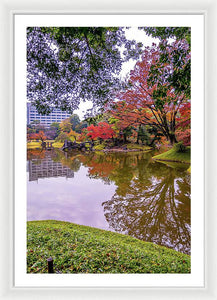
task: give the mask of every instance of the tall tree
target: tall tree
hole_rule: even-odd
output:
[[[81,100],[92,100],[95,105],[102,105],[119,85],[119,80],[118,75],[121,70],[122,63],[132,58],[138,58],[143,44],[130,41],[126,39],[123,27],[29,27],[27,30],[27,97],[36,107],[39,113],[44,114],[50,113],[53,107],[57,107],[70,112],[77,109]]]
[[[161,46],[154,45],[146,48],[142,56],[142,60],[137,62],[134,69],[130,74],[129,85],[128,89],[117,94],[117,99],[111,103],[111,111],[114,117],[119,119],[121,123],[124,122],[139,125],[137,124],[149,125],[155,128],[169,140],[172,144],[177,141],[175,135],[176,125],[176,121],[179,114],[179,111],[183,104],[189,102],[188,93],[185,89],[178,91],[173,86],[170,79],[176,71],[176,64],[173,60],[174,52],[181,47],[187,51],[188,45],[185,41],[176,41],[166,47],[167,58],[163,63],[161,55],[162,55]],[[190,56],[185,56],[185,58],[182,62],[180,67],[184,69],[190,58]],[[156,71],[153,73],[153,68]]]
[[[61,120],[60,127],[60,131],[63,132],[69,133],[71,130],[72,129],[72,125],[69,118],[66,118],[68,119],[64,119],[62,122]]]
[[[69,118],[72,125],[72,130],[75,130],[77,125],[81,124],[80,123],[80,119],[78,115],[76,114],[74,114]]]
[[[50,130],[54,131],[56,137],[60,132],[60,123],[58,122],[53,122],[50,126]]]
[[[160,39],[160,43],[159,45],[161,49],[160,63],[168,62],[168,58],[174,65],[174,69],[172,73],[167,75],[167,79],[174,88],[176,93],[180,94],[184,91],[186,95],[190,98],[191,92],[191,60],[189,59],[190,55],[191,47],[191,27],[144,27],[145,32],[153,37]],[[171,40],[175,41],[179,47],[174,48],[168,57],[167,49],[171,43]],[[158,71],[158,65],[152,67],[151,74],[152,72],[152,79],[156,78]]]

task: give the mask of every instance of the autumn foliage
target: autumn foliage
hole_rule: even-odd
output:
[[[128,81],[124,88],[116,91],[112,99],[107,99],[103,114],[91,117],[85,120],[83,124],[83,130],[78,134],[75,125],[79,118],[74,117],[63,120],[59,126],[59,135],[56,139],[60,141],[68,140],[79,142],[84,142],[88,140],[94,141],[99,140],[99,141],[113,139],[115,145],[121,142],[125,143],[129,142],[144,143],[152,147],[155,143],[168,144],[172,144],[182,141],[184,145],[189,146],[191,142],[191,111],[190,96],[191,92],[190,83],[190,75],[191,71],[190,64],[191,59],[190,48],[190,44],[182,37],[171,42],[167,42],[162,38],[158,46],[154,44],[150,47],[146,47],[142,55],[129,75]],[[42,142],[46,137],[42,130],[38,133],[32,134],[28,134],[28,139],[40,139]],[[87,128],[87,124],[91,124]]]
[[[162,50],[157,46],[147,47],[143,53],[142,60],[137,62],[133,70],[130,74],[128,89],[117,93],[115,100],[111,101],[108,110],[111,114],[113,118],[117,118],[120,129],[126,128],[129,126],[148,125],[155,128],[172,144],[177,141],[176,136],[177,122],[180,122],[179,118],[184,116],[189,120],[190,125],[190,115],[187,113],[189,100],[184,90],[177,92],[175,88],[171,85],[169,78],[175,71],[175,65],[173,59],[173,54],[177,47],[180,47],[180,42],[178,43],[174,43],[166,48],[167,54],[167,58],[162,63],[160,54]],[[181,67],[185,67],[190,58],[190,54],[181,61]],[[181,45],[183,48],[188,46],[183,41]],[[179,128],[185,126],[180,123]]]
[[[180,116],[177,118],[176,133],[178,142],[179,141],[183,141],[183,144],[186,146],[190,146],[191,144],[191,107],[190,103],[186,103],[180,108],[179,112]]]
[[[115,136],[115,132],[111,125],[105,122],[100,122],[96,125],[94,125],[92,124],[83,131],[83,135],[85,132],[87,137],[88,137],[92,140],[102,139],[105,140],[109,139]]]
[[[28,134],[28,140],[41,140],[42,142],[47,139],[47,138],[44,132],[43,131],[39,131],[39,133],[32,133]]]

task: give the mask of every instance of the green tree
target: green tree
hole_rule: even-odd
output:
[[[144,143],[148,145],[149,144],[150,136],[146,127],[148,126],[144,126],[140,124],[138,127],[137,132],[137,142],[138,144],[140,140],[142,143],[143,145]]]
[[[68,140],[69,142],[70,139],[67,133],[65,132],[61,132],[57,137],[55,140],[58,142],[65,142],[63,141]]]
[[[118,89],[120,84],[118,76],[121,70],[122,63],[129,60],[131,58],[138,59],[141,52],[142,44],[127,40],[125,36],[125,32],[123,27],[29,27],[27,30],[27,97],[35,106],[40,114],[49,114],[54,106],[70,112],[77,109],[81,100],[90,100],[97,106],[103,105],[113,92]]]
[[[71,131],[72,127],[72,125],[69,118],[66,119],[62,121],[61,120],[60,127],[60,131],[63,132],[69,133]]]
[[[76,126],[80,124],[80,119],[78,115],[77,114],[73,114],[69,119],[70,119],[70,123],[72,124],[72,130],[75,131]]]
[[[189,27],[145,27],[141,29],[144,29],[146,33],[146,34],[150,35],[155,38],[157,38],[161,40],[165,40],[165,39],[169,40],[170,39],[174,39],[179,40],[186,39],[186,40],[190,46],[191,42],[191,28]]]
[[[165,63],[169,63],[174,65],[174,69],[172,73],[167,78],[173,88],[175,88],[176,93],[179,95],[184,92],[189,99],[191,96],[191,60],[189,59],[191,50],[191,27],[145,27],[144,29],[147,34],[153,37],[160,39],[160,43],[159,46],[161,50],[161,56],[158,65],[153,66],[150,75],[150,80],[153,84],[157,82],[158,78],[159,67]],[[168,54],[168,49],[171,43],[171,38],[175,44],[179,45],[179,47],[174,48],[170,56]]]
[[[51,134],[53,140],[54,139],[60,134],[60,124],[57,122],[53,122],[50,126],[49,131],[51,132],[50,136]]]
[[[60,123],[56,122],[54,122],[50,125],[50,129],[53,130],[55,130],[57,133],[58,135],[60,132]]]
[[[87,121],[81,121],[77,126],[76,124],[75,130],[77,133],[81,133],[83,129],[88,127],[88,125]]]

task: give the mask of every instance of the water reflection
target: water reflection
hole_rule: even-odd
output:
[[[34,181],[40,178],[60,177],[73,178],[74,176],[74,172],[77,172],[80,168],[81,164],[80,160],[75,157],[68,158],[66,153],[64,159],[63,155],[59,152],[50,152],[43,150],[29,150],[27,153],[27,158],[29,162],[28,165],[29,181]]]
[[[189,178],[177,174],[176,170],[167,168],[163,173],[162,177],[158,176],[158,171],[155,166],[151,165],[148,170],[152,172],[151,180],[142,180],[139,176],[134,178],[131,182],[126,191],[116,192],[112,199],[103,203],[106,218],[109,224],[118,232],[123,232],[143,240],[152,242],[172,248],[182,252],[188,253],[190,249],[190,203],[189,199],[190,193]]]
[[[76,152],[65,154],[59,151],[51,151],[53,152],[34,153],[28,152],[29,168],[29,178],[38,178],[41,176],[46,176],[46,167],[47,169],[47,176],[68,176],[72,178],[75,174],[80,174],[82,167],[87,171],[82,175],[88,177],[88,181],[83,179],[84,189],[90,192],[88,196],[89,204],[87,210],[92,206],[96,205],[101,207],[102,211],[98,208],[92,214],[92,219],[101,220],[97,225],[83,221],[78,223],[116,231],[128,234],[143,240],[152,242],[172,248],[185,253],[190,253],[190,176],[182,169],[174,167],[176,166],[169,167],[163,164],[151,161],[151,153],[83,153]],[[72,179],[70,183],[73,188],[73,194],[81,197],[83,192],[81,189],[77,192]],[[94,197],[100,200],[96,202],[91,196],[93,192],[90,185],[94,185]],[[107,185],[107,188],[99,188],[102,183]],[[110,198],[104,198],[109,196],[108,188],[111,190]],[[70,222],[76,222],[75,215],[74,217]],[[68,195],[68,202],[72,196]],[[82,210],[86,209],[81,204]],[[59,216],[59,220],[64,219]],[[76,207],[80,204],[77,202]],[[77,214],[80,213],[78,208]],[[70,206],[66,209],[70,210]],[[108,224],[109,228],[104,224]]]

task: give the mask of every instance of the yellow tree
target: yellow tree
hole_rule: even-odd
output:
[[[60,131],[62,132],[69,133],[71,130],[72,129],[72,125],[69,118],[65,119],[60,123]]]

